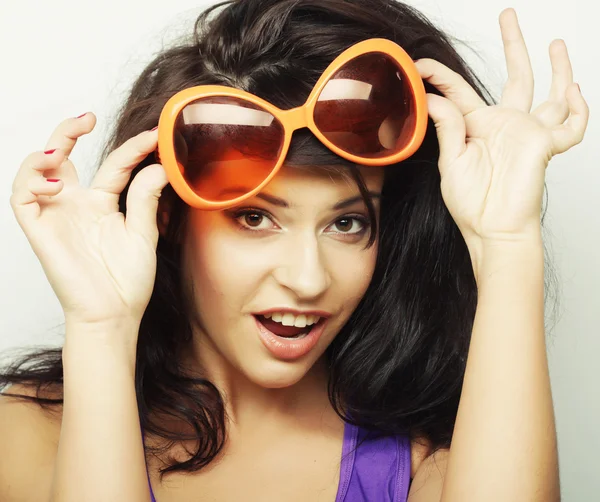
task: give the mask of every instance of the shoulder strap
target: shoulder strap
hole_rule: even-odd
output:
[[[404,502],[408,499],[408,494],[410,486],[411,462],[411,442],[408,436],[396,436],[398,456],[398,472],[395,501]]]
[[[406,502],[410,477],[410,441],[405,436],[383,436],[348,424],[348,445],[344,437],[344,447],[349,450],[342,460],[340,485],[336,502],[360,502],[367,500],[381,502]]]
[[[344,435],[343,442],[339,484],[335,502],[345,502],[347,494],[352,476],[355,458],[356,447],[358,432],[358,428],[345,422],[344,431]]]

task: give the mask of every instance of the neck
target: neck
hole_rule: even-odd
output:
[[[312,429],[326,421],[334,424],[341,421],[330,405],[327,393],[328,370],[324,355],[295,383],[277,388],[268,388],[253,380],[233,366],[229,362],[206,337],[193,337],[190,349],[184,351],[185,355],[181,358],[184,371],[191,376],[205,378],[217,387],[224,401],[229,430],[252,430],[255,434],[262,429],[273,432],[274,429],[288,430],[293,429]]]

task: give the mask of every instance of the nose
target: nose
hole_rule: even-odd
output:
[[[278,266],[274,268],[273,275],[279,284],[293,292],[299,300],[312,300],[321,296],[329,287],[331,283],[330,274],[317,238],[313,235],[309,237],[305,235],[300,238],[290,240],[288,245],[282,255]]]

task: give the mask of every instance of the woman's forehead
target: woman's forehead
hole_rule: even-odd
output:
[[[281,207],[304,211],[308,209],[310,214],[336,209],[341,203],[345,208],[350,206],[346,203],[352,199],[356,199],[356,203],[363,201],[358,184],[349,169],[333,169],[320,166],[290,166],[284,165],[270,183],[257,195],[258,199],[264,199],[271,203]],[[384,172],[384,167],[357,166],[368,191],[375,196],[380,194],[383,186]]]
[[[301,194],[317,197],[319,195],[333,197],[344,197],[359,191],[357,183],[349,169],[330,168],[323,166],[293,166],[283,165],[278,173],[263,191],[268,193],[292,196]],[[383,184],[384,174],[384,167],[357,166],[360,174],[369,191],[380,192]]]

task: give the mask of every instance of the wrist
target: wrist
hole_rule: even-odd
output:
[[[84,333],[87,338],[98,339],[107,343],[118,340],[122,341],[133,336],[137,338],[137,334],[141,323],[140,320],[132,318],[117,318],[99,321],[82,321],[66,316],[65,321],[66,333],[73,332]]]
[[[527,269],[534,273],[543,273],[544,258],[542,232],[532,232],[531,234],[510,236],[502,239],[481,239],[466,243],[471,258],[474,275],[478,285],[483,278],[499,272],[501,273],[517,267],[521,270]]]
[[[81,323],[66,317],[65,324],[65,340],[63,348],[63,363],[68,363],[74,360],[84,361],[88,355],[93,358],[101,358],[105,355],[134,367],[136,356],[138,335],[140,323],[132,319],[116,319],[108,321],[90,323],[90,322]]]

